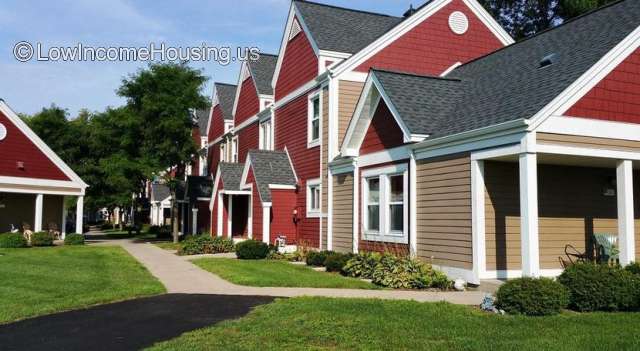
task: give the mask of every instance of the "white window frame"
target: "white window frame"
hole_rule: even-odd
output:
[[[259,148],[262,150],[273,150],[273,126],[272,121],[273,120],[269,119],[260,123],[259,130],[259,139],[260,137]]]
[[[230,162],[237,163],[239,159],[239,141],[238,136],[234,136],[231,141],[231,155]]]
[[[312,179],[307,180],[306,185],[306,216],[309,218],[318,218],[322,216],[322,200],[321,202],[322,194],[322,187],[321,180],[318,178]],[[318,209],[312,209],[312,192],[314,188],[317,188],[318,194]]]
[[[313,93],[308,96],[308,107],[307,130],[308,139],[307,142],[307,148],[316,147],[320,145],[322,136],[322,97],[321,90]],[[316,98],[318,101],[318,139],[312,139],[313,132],[312,128],[314,119],[315,120],[313,112],[313,105]]]
[[[228,162],[227,160],[226,143],[227,142],[222,142],[220,145],[220,158],[221,162]]]
[[[408,244],[409,234],[409,189],[408,168],[406,164],[401,164],[362,171],[361,175],[362,207],[361,205],[362,217],[363,239],[367,241],[374,241],[404,244]],[[403,231],[391,231],[390,228],[390,176],[403,175]],[[368,211],[367,207],[368,203],[368,180],[374,178],[380,178],[379,203],[379,231],[368,230]]]

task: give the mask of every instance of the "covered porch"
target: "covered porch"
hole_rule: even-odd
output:
[[[561,273],[564,264],[575,261],[578,254],[590,260],[596,257],[595,233],[613,235],[618,251],[620,264],[625,265],[637,260],[638,239],[635,234],[636,228],[640,229],[638,194],[640,177],[638,155],[628,148],[636,145],[622,145],[617,141],[608,144],[603,140],[590,140],[598,144],[584,144],[588,141],[565,136],[540,134],[526,145],[521,144],[471,153],[474,272],[480,279],[510,278],[522,276],[555,276]]]

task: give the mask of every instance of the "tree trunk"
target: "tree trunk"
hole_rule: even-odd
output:
[[[179,240],[179,230],[178,215],[177,217],[178,212],[178,208],[177,204],[175,191],[171,191],[172,203],[172,226],[173,242],[178,244]]]

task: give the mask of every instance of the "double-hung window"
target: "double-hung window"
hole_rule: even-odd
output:
[[[321,103],[320,93],[316,93],[309,97],[308,110],[308,147],[318,146],[320,143]]]
[[[238,151],[239,147],[238,142],[238,138],[236,135],[232,140],[231,153],[232,151],[231,158],[231,162],[237,163],[238,161]]]
[[[260,132],[259,136],[260,140],[260,149],[265,150],[273,150],[272,128],[272,124],[271,120],[267,120],[260,124]]]
[[[362,175],[363,209],[362,207],[364,232],[364,239],[370,241],[377,241],[397,243],[408,243],[408,176],[406,164],[386,167],[364,171]]]
[[[321,198],[321,184],[320,179],[312,179],[307,181],[307,217],[321,217],[321,210],[320,206]]]

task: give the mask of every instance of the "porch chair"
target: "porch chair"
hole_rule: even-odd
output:
[[[583,253],[577,250],[573,245],[567,244],[564,249],[566,260],[562,257],[559,257],[559,261],[563,269],[565,269],[572,265],[576,263],[582,263],[588,261],[588,256],[587,252]]]
[[[617,247],[617,235],[614,235],[606,233],[594,233],[596,253],[597,263],[614,263],[618,261],[619,257],[619,250]]]

